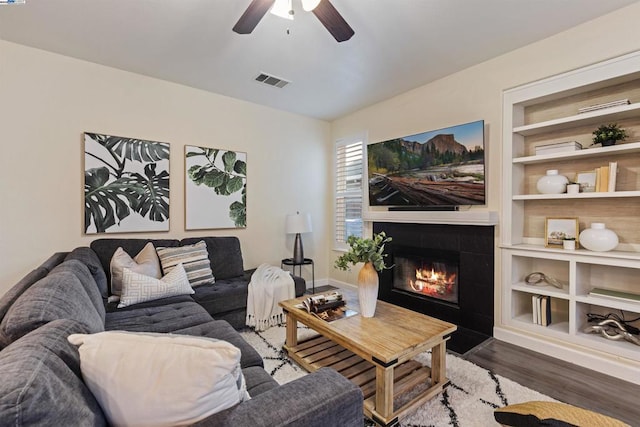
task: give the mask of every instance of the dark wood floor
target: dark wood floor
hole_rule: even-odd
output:
[[[462,357],[497,374],[563,402],[611,416],[634,426],[640,426],[640,386],[624,381],[557,359],[491,338],[463,355]]]

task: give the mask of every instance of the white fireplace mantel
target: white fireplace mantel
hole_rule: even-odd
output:
[[[459,211],[390,211],[382,210],[378,211],[368,210],[363,211],[363,220],[366,222],[382,222],[405,223],[434,224],[463,225],[490,226],[498,224],[498,213],[494,211],[475,210]]]

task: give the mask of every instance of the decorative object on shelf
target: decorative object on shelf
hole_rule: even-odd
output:
[[[554,278],[541,272],[535,272],[528,274],[525,278],[525,282],[529,285],[533,285],[544,286],[547,284],[549,284],[560,289],[564,288],[563,287],[563,283],[557,279]]]
[[[545,221],[545,247],[562,247],[565,239],[577,238],[579,231],[578,217],[562,217],[558,218],[554,217],[547,217]]]
[[[592,171],[587,171],[577,172],[573,181],[579,184],[581,192],[594,192],[596,188],[596,179],[597,175],[595,170],[590,170]]]
[[[576,242],[574,237],[568,237],[563,239],[563,248],[566,250],[575,250],[576,248]]]
[[[376,308],[379,283],[378,272],[386,268],[384,249],[386,243],[391,241],[392,237],[387,237],[386,233],[382,232],[374,235],[371,239],[353,236],[349,236],[347,240],[350,250],[339,257],[334,263],[334,267],[343,270],[350,270],[350,265],[354,265],[360,263],[365,263],[358,273],[358,294],[361,313],[362,317],[373,317]]]
[[[586,327],[583,332],[588,333],[599,333],[605,338],[618,341],[623,339],[640,346],[640,339],[629,332],[628,332],[623,324],[617,320],[613,319],[607,319],[597,323],[596,325],[591,325]]]
[[[580,184],[571,182],[572,183],[567,184],[566,188],[567,190],[567,194],[578,194],[580,191]]]
[[[304,252],[301,237],[301,233],[308,233],[312,231],[311,220],[310,214],[301,214],[298,212],[294,215],[287,215],[285,225],[285,230],[287,234],[296,234],[295,239],[293,257],[293,262],[297,264],[303,263],[304,259]]]
[[[602,252],[609,251],[615,248],[619,242],[618,236],[611,230],[607,229],[604,223],[593,222],[595,223],[591,223],[591,227],[584,230],[580,233],[579,238],[582,245],[588,250]]]
[[[603,109],[621,106],[630,104],[630,99],[622,99],[620,100],[612,101],[610,102],[592,105],[585,107],[579,108],[578,111],[579,114],[589,112],[595,111]]]
[[[554,169],[552,170],[547,170],[546,175],[540,178],[537,182],[536,187],[539,192],[543,194],[561,194],[566,192],[566,186],[569,181],[565,176],[558,174],[558,170]]]
[[[593,136],[593,145],[597,144],[601,144],[603,147],[615,145],[616,142],[626,139],[627,135],[626,130],[621,128],[615,123],[611,123],[606,125],[602,125],[592,132]]]

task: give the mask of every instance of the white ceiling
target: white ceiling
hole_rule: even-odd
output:
[[[251,0],[27,0],[25,5],[0,6],[0,38],[6,40],[185,85],[320,119],[331,120],[548,36],[630,4],[639,0],[330,0],[355,31],[351,40],[338,44],[312,13],[303,12],[298,0],[294,0],[295,20],[291,22],[267,13],[251,35],[238,35],[231,30]],[[293,82],[282,89],[266,86],[253,80],[262,71]]]

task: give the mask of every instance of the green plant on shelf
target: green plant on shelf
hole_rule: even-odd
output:
[[[610,123],[612,124],[602,125],[592,132],[593,136],[593,144],[600,144],[603,146],[615,145],[616,141],[621,141],[626,139],[628,135],[625,129],[619,127],[617,123]]]

